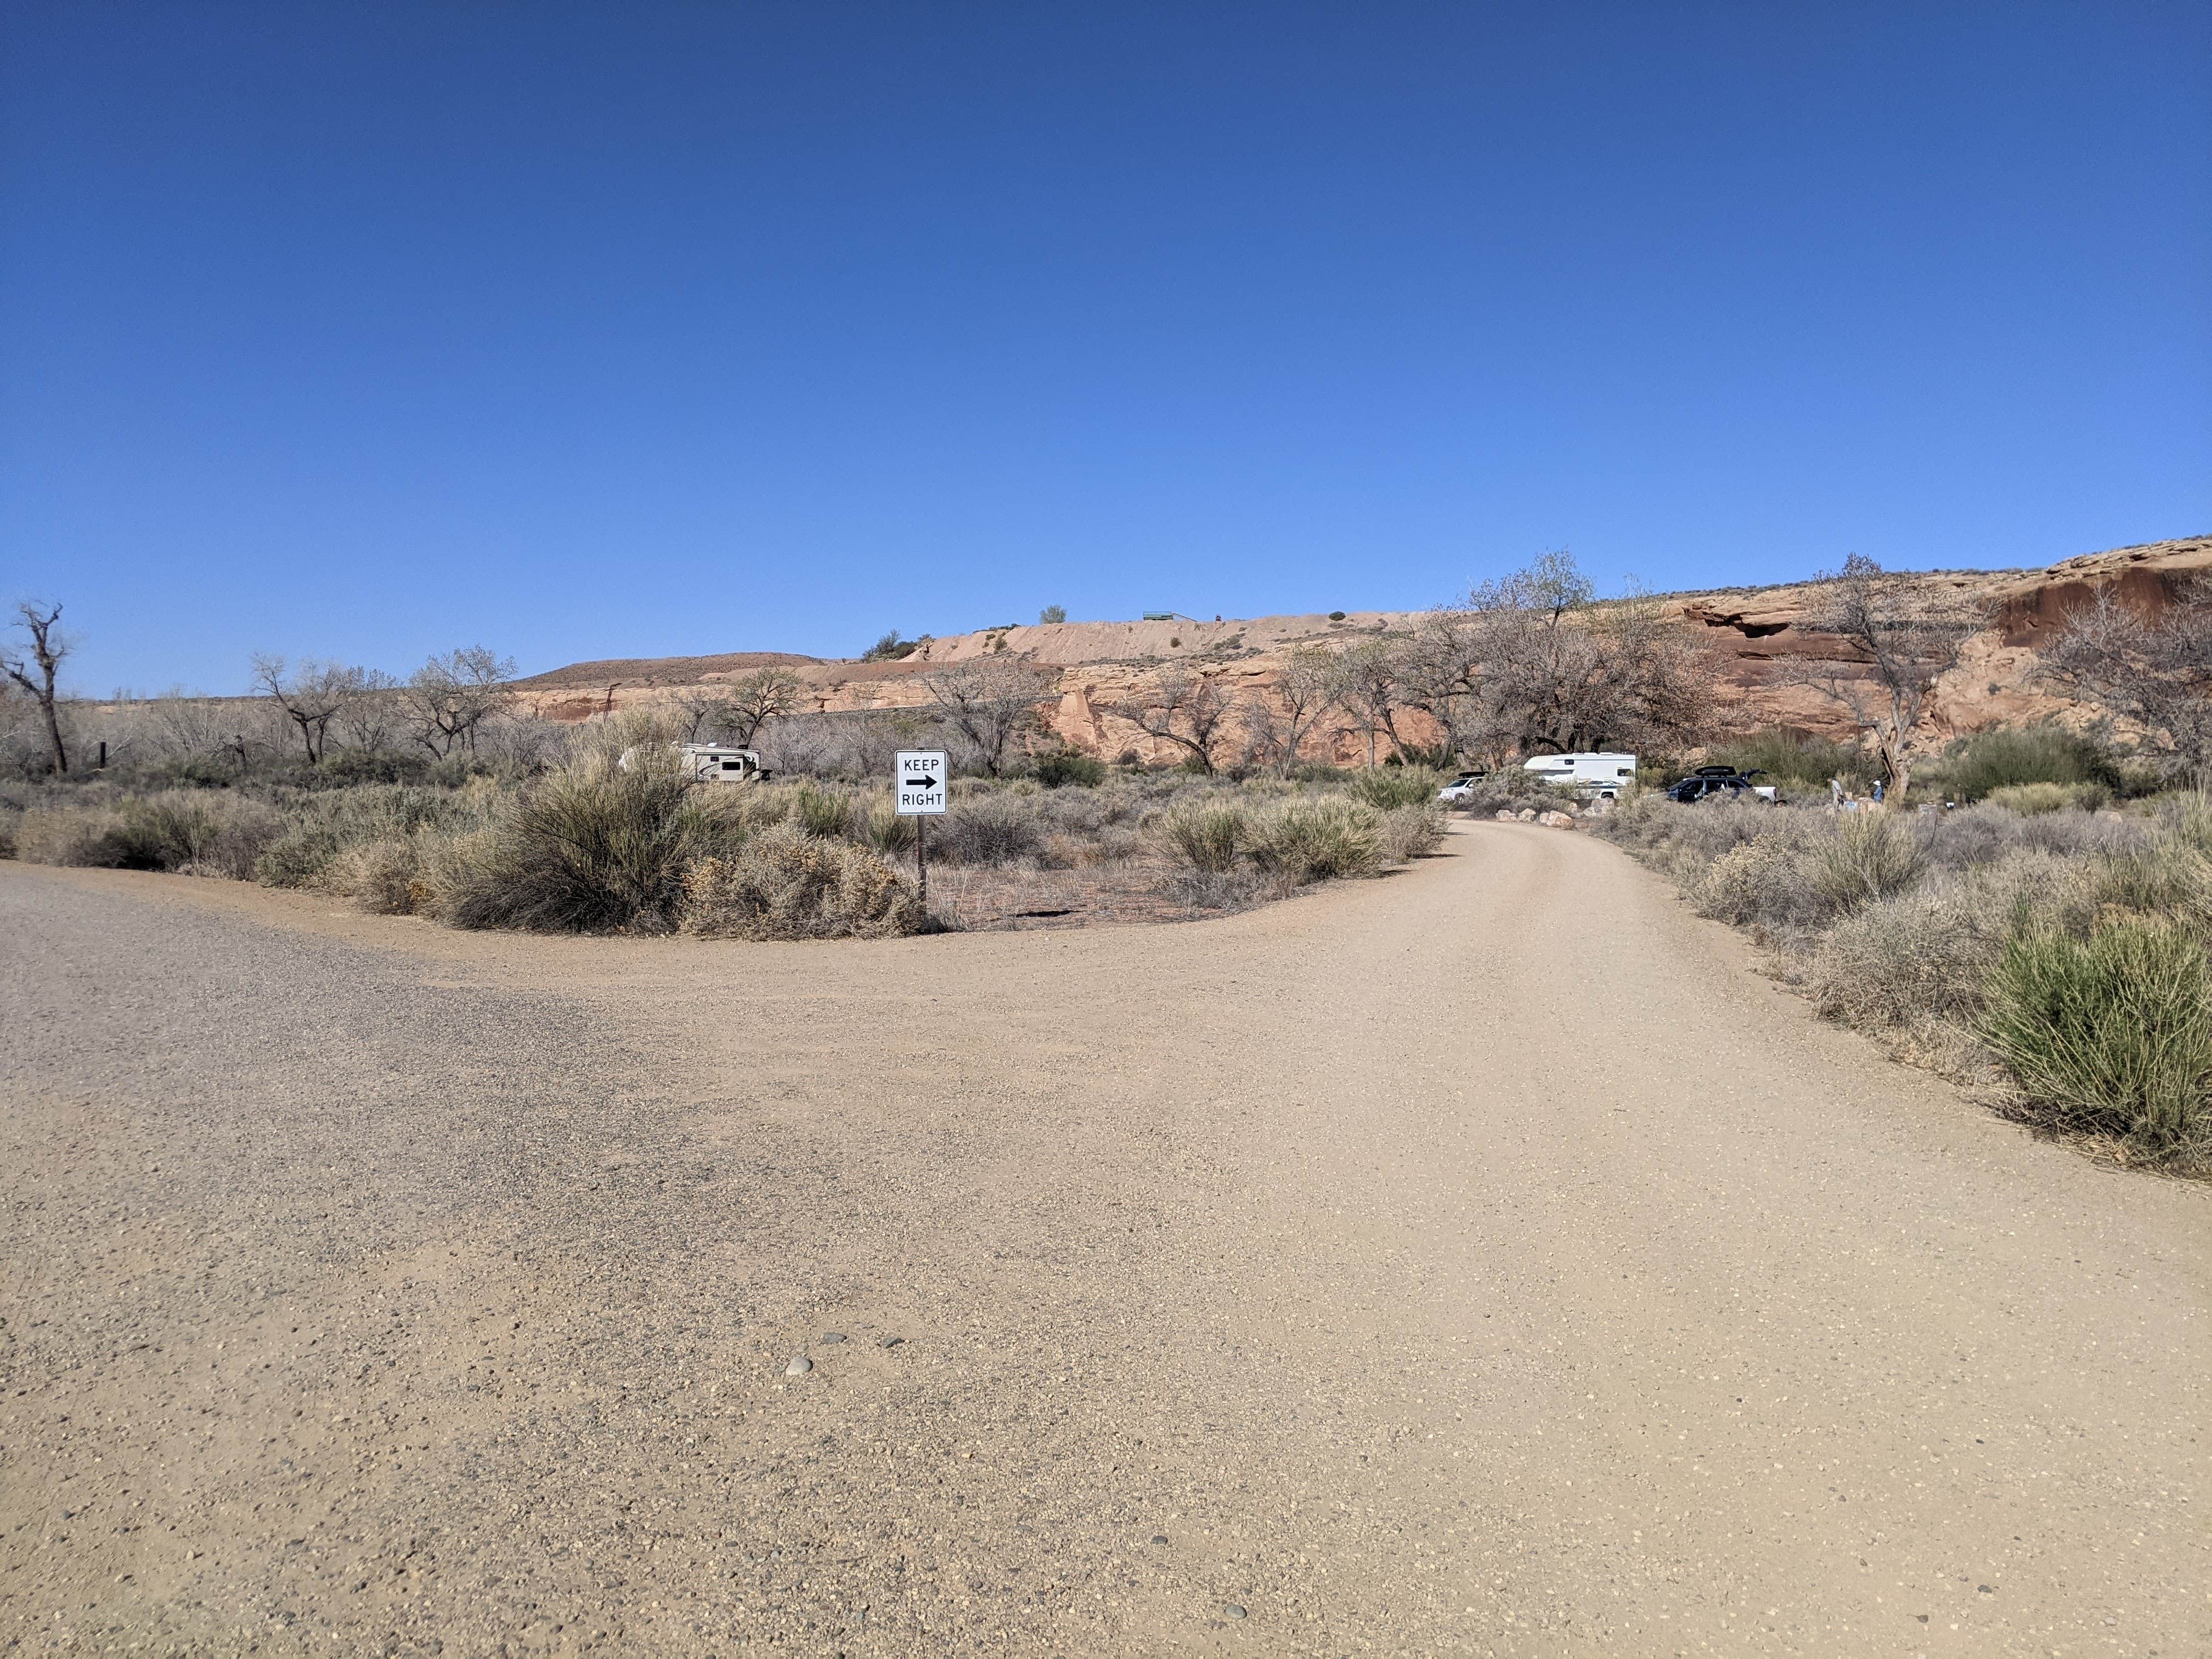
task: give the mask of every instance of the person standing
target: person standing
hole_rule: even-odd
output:
[[[1881,805],[1885,798],[1885,781],[1878,778],[1873,785],[1872,799],[1876,805]]]
[[[1832,777],[1831,782],[1832,796],[1832,809],[1840,810],[1844,798],[1844,787],[1839,775]]]

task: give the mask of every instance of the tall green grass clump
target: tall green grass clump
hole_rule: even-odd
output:
[[[2206,1099],[2212,1085],[2212,986],[2203,945],[2162,918],[2123,917],[2106,924],[2085,942],[2057,931],[2024,932],[2007,946],[1994,978],[1985,1030],[1987,1039],[2009,1066],[2031,1104],[2057,1126],[2119,1137],[2153,1158],[2203,1142],[2212,1122]]]
[[[1157,838],[1171,860],[1194,870],[1219,874],[1231,871],[1251,841],[1251,826],[1245,811],[1234,805],[1191,804],[1176,806],[1161,816],[1153,827]]]
[[[1856,745],[1796,734],[1781,728],[1769,728],[1711,749],[1711,758],[1745,771],[1759,770],[1788,795],[1826,795],[1831,778],[1841,777],[1856,793],[1869,788],[1876,773],[1869,755]],[[1662,775],[1658,769],[1653,769],[1655,782]]]
[[[1993,728],[1963,738],[1950,746],[1932,772],[1959,800],[1977,801],[2003,789],[2027,785],[2100,786],[2108,799],[2122,781],[2112,758],[2094,740],[2053,725]]]
[[[1249,849],[1251,859],[1261,869],[1293,885],[1324,879],[1374,875],[1382,868],[1382,815],[1370,805],[1325,796],[1317,799],[1292,802],[1273,811],[1255,827]]]
[[[1349,783],[1352,795],[1359,800],[1382,812],[1433,801],[1444,781],[1441,774],[1425,765],[1370,767],[1352,774]]]

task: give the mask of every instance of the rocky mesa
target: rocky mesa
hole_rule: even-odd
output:
[[[1268,696],[1291,653],[1305,647],[1336,651],[1411,629],[1419,613],[1368,611],[1243,619],[1112,621],[1006,625],[926,641],[901,660],[830,659],[775,652],[583,662],[521,680],[514,688],[530,708],[548,718],[578,722],[729,682],[766,665],[787,668],[802,684],[802,708],[823,714],[917,708],[932,701],[926,677],[948,665],[988,659],[1024,662],[1051,676],[1049,723],[1062,741],[1109,759],[1132,752],[1147,762],[1174,759],[1174,750],[1111,713],[1176,669],[1215,678],[1238,697]],[[2212,574],[2212,537],[2200,536],[2096,552],[2039,568],[1917,573],[1911,591],[1929,615],[1967,619],[1975,628],[1957,666],[1940,682],[1925,719],[1934,735],[1948,738],[1996,725],[2090,714],[2037,682],[2036,658],[2075,605],[2106,588],[2145,613],[2157,613],[2188,583]],[[1844,738],[1854,731],[1837,705],[1805,682],[1796,665],[1811,658],[1849,666],[1851,654],[1837,637],[1810,624],[1820,599],[1819,584],[1810,581],[1766,588],[1714,590],[1662,596],[1666,618],[1706,647],[1725,724],[1742,730],[1775,725]],[[1334,729],[1319,734],[1316,753],[1347,763],[1364,755],[1364,738]]]

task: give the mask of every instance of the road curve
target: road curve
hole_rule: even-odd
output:
[[[2025,1134],[1825,1025],[1617,852],[1571,833],[1478,823],[1413,870],[1207,924],[795,946],[467,936],[219,882],[1,866],[0,1649],[20,1652],[519,1654],[2199,1654],[2212,1650],[2212,1528],[2206,1515],[2212,1192],[2103,1168]]]

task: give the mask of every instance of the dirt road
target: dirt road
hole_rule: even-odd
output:
[[[1417,869],[1228,920],[1186,926],[783,947],[465,936],[218,882],[0,866],[5,1261],[0,1291],[0,1651],[605,1654],[2202,1654],[2210,1650],[2212,1193],[2103,1169],[2003,1124],[1812,1018],[1616,852],[1571,834],[1478,824]]]

